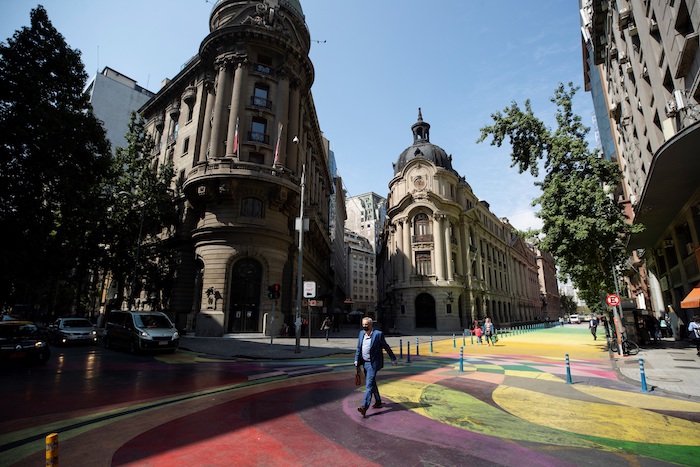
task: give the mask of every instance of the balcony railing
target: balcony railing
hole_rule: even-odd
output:
[[[269,144],[270,139],[269,135],[264,133],[258,132],[254,132],[250,131],[252,132],[248,132],[248,141],[256,142],[258,143]]]
[[[414,235],[412,238],[412,242],[415,243],[429,243],[433,242],[433,235],[431,234],[424,234],[422,235]]]
[[[258,63],[257,62],[254,66],[254,71],[261,74],[270,75],[273,73],[273,68],[269,66]]]
[[[270,110],[272,109],[272,101],[266,98],[255,96],[251,96],[251,105],[253,106]]]

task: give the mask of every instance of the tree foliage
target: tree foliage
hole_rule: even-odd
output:
[[[142,287],[146,287],[146,295],[167,296],[168,279],[172,273],[172,256],[167,246],[162,243],[160,234],[176,224],[177,212],[169,186],[174,176],[173,164],[169,163],[160,167],[153,165],[154,142],[146,131],[144,119],[132,112],[127,135],[127,147],[116,149],[113,171],[116,175],[109,187],[112,199],[112,204],[108,218],[110,237],[104,240],[109,247],[109,254],[105,268],[110,271],[119,284],[118,294],[127,288],[130,294],[133,285],[133,296],[137,296]]]
[[[546,172],[542,180],[535,183],[541,190],[541,195],[533,201],[533,206],[540,205],[538,216],[543,222],[541,248],[553,254],[562,273],[568,276],[579,290],[582,298],[592,307],[599,303],[601,295],[614,289],[611,266],[620,262],[622,253],[614,248],[623,237],[641,228],[629,224],[625,215],[610,194],[620,179],[620,170],[614,162],[603,159],[596,150],[590,150],[585,139],[589,129],[581,123],[581,118],[572,112],[572,99],[578,89],[569,82],[568,89],[560,82],[551,100],[557,107],[556,118],[557,128],[553,131],[533,114],[529,99],[525,103],[524,111],[515,101],[501,112],[492,113],[493,124],[482,128],[479,143],[492,136],[491,144],[500,147],[506,140],[511,146],[512,166],[517,166],[520,173],[528,171],[537,178],[541,164]]]
[[[83,92],[87,77],[78,51],[70,49],[62,36],[52,25],[43,6],[30,11],[30,27],[23,27],[4,43],[0,44],[0,227],[5,239],[0,248],[0,300],[5,306],[20,303],[40,306],[49,310],[56,306],[57,297],[63,296],[58,289],[88,269],[99,253],[100,220],[105,207],[104,184],[109,177],[112,160],[104,129],[92,113],[88,98]]]

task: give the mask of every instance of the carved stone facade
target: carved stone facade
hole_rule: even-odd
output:
[[[384,249],[379,259],[378,284],[381,316],[386,328],[408,333],[420,329],[434,329],[440,332],[461,332],[475,321],[490,317],[498,327],[534,321],[543,317],[536,255],[532,247],[516,235],[509,223],[490,212],[488,203],[477,199],[468,183],[452,168],[451,157],[441,148],[429,142],[429,124],[425,123],[419,110],[418,120],[412,127],[414,143],[402,153],[394,167],[395,174],[389,185],[390,191],[387,203],[387,225],[384,232]]]
[[[176,176],[173,187],[181,213],[181,222],[173,228],[168,241],[179,252],[179,267],[169,306],[178,326],[202,336],[218,336],[232,332],[270,332],[277,333],[284,322],[292,326],[295,314],[298,240],[294,219],[299,215],[302,172],[305,176],[305,217],[309,218],[309,231],[304,234],[302,275],[305,280],[318,282],[319,299],[332,298],[333,287],[329,280],[329,202],[332,182],[326,152],[311,92],[315,72],[309,57],[310,37],[299,2],[283,0],[246,1],[218,0],[210,15],[210,34],[203,39],[198,54],[141,109],[156,143],[154,165],[173,162]],[[274,303],[267,296],[268,285],[281,284],[281,298]]]

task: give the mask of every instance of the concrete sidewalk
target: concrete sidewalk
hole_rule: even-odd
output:
[[[301,338],[298,353],[295,337],[275,337],[270,343],[270,337],[259,334],[232,334],[219,338],[186,336],[182,336],[180,349],[224,358],[249,359],[309,359],[347,353],[350,360],[356,348],[359,330],[346,327],[339,332],[332,332],[328,341],[321,335]],[[639,385],[642,390],[642,378],[639,359],[643,359],[645,379],[648,391],[655,393],[666,392],[679,396],[700,400],[700,357],[696,355],[696,348],[688,341],[673,341],[673,339],[662,339],[658,344],[645,347],[636,355],[621,357],[611,354],[611,365],[622,380]],[[397,354],[400,340],[405,353],[407,344],[411,344],[411,354],[415,356],[415,343],[417,338],[420,343],[422,355],[426,355],[431,335],[387,336],[387,340]],[[453,338],[449,335],[433,335],[434,342]],[[510,347],[517,353],[517,344],[510,345],[507,338],[500,343]],[[469,353],[469,347],[465,347],[465,355]],[[461,344],[461,335],[456,338]]]

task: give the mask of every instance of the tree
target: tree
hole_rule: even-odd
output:
[[[631,233],[640,231],[642,227],[629,224],[627,218],[610,194],[620,179],[620,171],[616,164],[601,158],[597,150],[591,151],[585,139],[589,129],[582,125],[580,117],[572,112],[572,99],[578,89],[570,82],[567,89],[560,82],[551,100],[558,108],[556,115],[557,129],[551,132],[533,113],[528,99],[523,110],[514,102],[502,111],[492,114],[493,124],[482,128],[479,143],[492,136],[492,144],[500,147],[507,138],[512,148],[512,167],[517,165],[520,173],[528,171],[537,178],[541,161],[546,172],[543,181],[534,183],[542,189],[542,195],[533,201],[533,206],[539,204],[541,209],[537,214],[543,221],[541,248],[553,254],[562,273],[568,276],[580,291],[581,297],[590,305],[599,303],[603,294],[614,289],[611,262],[620,263],[624,254],[613,247]]]
[[[168,289],[174,269],[172,251],[162,239],[171,235],[161,235],[177,223],[177,210],[170,187],[174,174],[173,162],[158,167],[153,161],[154,142],[146,130],[144,119],[132,112],[127,135],[127,148],[116,148],[113,171],[115,176],[109,187],[112,203],[107,220],[109,226],[106,230],[110,236],[103,241],[110,249],[104,269],[110,270],[118,285],[117,307],[122,301],[124,288],[128,289],[129,298],[127,306],[132,307],[134,299],[144,287],[147,296],[155,295],[159,300],[151,305],[157,309],[161,306],[160,297],[169,295]]]
[[[109,177],[112,160],[109,145],[100,122],[93,116],[88,98],[83,92],[87,78],[79,52],[68,47],[63,37],[52,25],[44,8],[40,6],[30,12],[31,26],[22,28],[0,46],[0,228],[5,238],[0,248],[0,301],[6,306],[20,303],[40,307],[49,312],[75,305],[75,289],[80,277],[99,255],[100,219],[105,209],[104,183]],[[66,302],[58,304],[59,297],[66,297]]]
[[[561,311],[567,314],[575,314],[577,310],[577,304],[573,297],[566,295],[560,295],[560,301]]]

